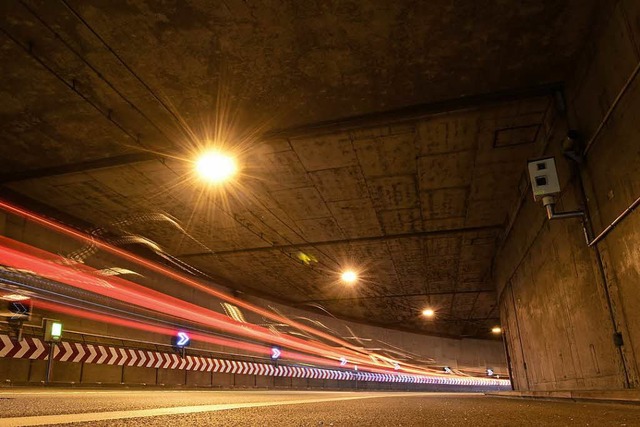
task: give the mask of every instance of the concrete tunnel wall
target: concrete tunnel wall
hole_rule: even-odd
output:
[[[410,333],[344,321],[329,317],[296,309],[254,297],[246,297],[253,303],[262,307],[272,306],[289,317],[300,316],[309,317],[322,322],[329,327],[346,333],[345,326],[349,327],[356,336],[367,339],[373,338],[371,346],[379,346],[378,340],[413,354],[420,359],[433,359],[438,366],[447,365],[453,368],[469,368],[482,372],[487,368],[492,368],[499,374],[507,371],[503,345],[497,340],[456,339]],[[250,375],[192,372],[132,367],[120,367],[62,362],[54,362],[53,382],[82,384],[109,383],[187,385],[233,387],[352,388],[356,385],[347,381],[268,377]],[[67,254],[83,246],[77,242],[12,215],[0,214],[0,234],[57,254]],[[36,327],[40,324],[42,317],[52,317],[62,320],[67,331],[76,331],[88,334],[118,337],[169,345],[169,337],[148,332],[124,328],[119,326],[37,310],[30,323],[33,327],[30,332],[36,336],[41,333]],[[44,379],[44,361],[0,358],[0,379],[16,384],[29,383],[38,383]],[[186,286],[152,273],[142,272],[156,290],[208,308],[220,308],[218,300]],[[237,349],[197,342],[197,348],[217,353],[220,357],[233,358],[233,353],[241,358],[252,356]],[[91,258],[92,263],[129,268],[134,271],[140,269],[119,260],[115,261],[101,252]],[[72,334],[69,339],[91,343],[118,345],[117,341]],[[364,387],[411,389],[415,385],[399,384],[359,384]],[[422,389],[446,390],[446,386],[430,387],[423,385],[416,385]],[[138,348],[150,348],[141,343]],[[125,346],[132,346],[131,342],[124,342]]]
[[[547,220],[542,204],[533,202],[530,187],[522,190],[523,204],[511,214],[514,221],[496,257],[495,277],[514,387],[519,390],[571,390],[636,388],[640,386],[640,247],[640,211],[633,211],[594,248],[587,247],[579,219]],[[562,159],[561,145],[568,128],[578,129],[584,143],[591,139],[640,61],[640,3],[632,0],[613,2],[608,14],[601,17],[566,90],[567,116],[559,114],[548,127],[549,139],[545,155],[555,155],[560,171],[563,191],[557,210],[580,209],[584,203],[580,183],[569,162]],[[640,196],[640,79],[634,77],[594,142],[584,162],[579,168],[593,230],[597,235]],[[616,331],[622,334],[623,345],[618,347],[614,341]]]

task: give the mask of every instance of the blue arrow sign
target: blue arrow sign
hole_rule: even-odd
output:
[[[11,305],[11,309],[10,309],[14,314],[11,318],[14,320],[22,317],[28,315],[28,308],[20,302],[12,302]]]
[[[341,357],[340,360],[340,366],[345,366],[347,363],[347,359],[345,357]]]
[[[272,351],[271,358],[275,360],[276,359],[278,359],[281,355],[281,351],[280,349],[276,347],[272,347]]]
[[[184,347],[188,345],[190,341],[190,338],[188,334],[184,332],[178,332],[178,338],[176,342],[176,346],[180,347]]]

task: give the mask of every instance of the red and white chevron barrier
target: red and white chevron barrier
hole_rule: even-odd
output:
[[[190,370],[194,371],[302,378],[386,382],[483,386],[509,386],[509,380],[467,377],[469,378],[400,374],[387,374],[357,371],[342,371],[301,366],[280,365],[230,360],[188,355],[182,358],[176,354],[136,349],[87,344],[62,341],[54,349],[54,360],[62,361],[153,368]],[[0,334],[0,357],[48,360],[50,345],[37,338],[25,338],[19,342],[13,341],[6,335]]]
[[[19,342],[11,341],[7,335],[0,335],[0,357],[18,358],[37,359],[43,360],[48,358],[49,346],[43,343],[41,340],[32,338],[26,338]]]

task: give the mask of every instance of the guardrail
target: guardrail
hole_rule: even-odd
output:
[[[41,361],[47,361],[53,344],[53,361],[112,366],[118,366],[123,368],[121,383],[124,383],[124,367],[147,368],[158,370],[175,370],[211,373],[211,384],[214,384],[213,373],[270,377],[283,377],[316,380],[332,380],[358,382],[392,383],[494,388],[509,387],[509,380],[467,377],[452,377],[406,374],[402,373],[386,373],[329,369],[291,364],[283,364],[277,361],[263,362],[233,360],[188,354],[184,358],[175,353],[128,347],[119,347],[101,344],[89,344],[81,342],[63,341],[57,344],[44,343],[40,338],[26,337],[21,341],[12,340],[8,335],[0,334],[0,357]],[[156,371],[156,384],[159,376]]]

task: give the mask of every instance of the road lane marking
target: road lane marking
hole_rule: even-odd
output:
[[[108,420],[177,415],[219,411],[237,409],[311,403],[319,403],[377,398],[392,397],[420,396],[433,395],[433,393],[382,393],[378,394],[365,394],[356,396],[324,398],[257,402],[189,406],[156,408],[150,409],[69,414],[57,415],[47,415],[4,418],[0,418],[0,427],[34,426],[41,425],[51,425],[69,423],[103,421]]]
[[[323,391],[301,390],[292,390],[288,391],[282,390],[205,390],[164,390],[160,389],[144,390],[88,390],[84,389],[72,390],[41,390],[33,391],[27,390],[13,389],[13,391],[0,391],[0,398],[7,398],[5,397],[17,398],[30,396],[45,397],[60,397],[68,395],[76,395],[80,396],[91,395],[141,395],[150,394],[157,395],[158,393],[171,394],[184,394],[188,393],[199,394],[226,394],[231,396],[235,394],[256,395],[296,395],[351,395],[356,393],[360,394],[365,392],[345,391]],[[414,392],[410,395],[416,395],[423,394],[431,396],[474,396],[483,395],[483,393],[475,392]],[[377,393],[373,391],[370,393]]]
[[[28,390],[14,389],[11,391],[0,391],[0,396],[50,396],[73,395],[100,394],[108,395],[115,394],[152,394],[154,395],[158,393],[177,394],[193,393],[202,394],[231,394],[235,393],[250,394],[274,394],[278,395],[295,394],[352,394],[357,392],[347,391],[295,391],[297,390],[285,391],[249,390],[238,391],[222,390],[161,390],[156,389],[124,390],[92,390],[80,389],[72,391],[59,389],[51,390]]]

